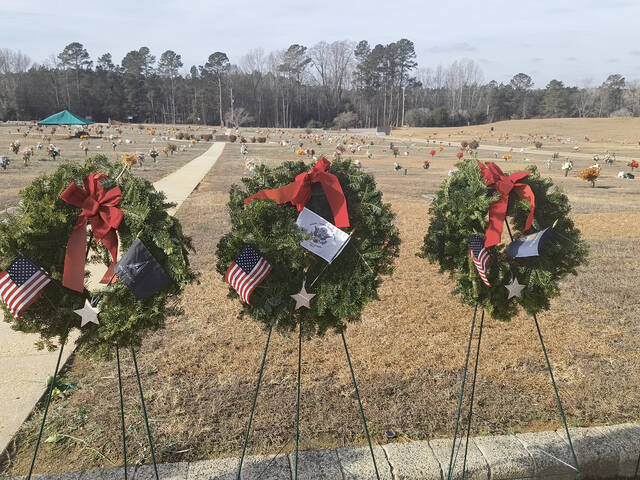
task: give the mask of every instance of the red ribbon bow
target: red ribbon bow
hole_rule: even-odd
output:
[[[243,203],[248,204],[255,199],[272,199],[278,204],[289,202],[296,207],[301,212],[312,197],[312,183],[320,183],[324,191],[334,217],[334,224],[338,227],[350,227],[346,200],[338,178],[327,171],[331,164],[326,158],[322,157],[318,160],[309,173],[300,173],[293,182],[281,188],[263,190],[245,199]]]
[[[86,231],[87,221],[91,224],[94,237],[105,245],[113,258],[113,262],[99,283],[108,283],[114,274],[114,269],[118,251],[118,239],[116,231],[123,219],[123,212],[116,207],[122,199],[121,190],[118,186],[106,192],[99,181],[106,178],[106,174],[90,174],[84,180],[84,190],[73,181],[60,196],[65,202],[82,209],[67,244],[62,285],[75,291],[82,292],[84,288],[84,277],[85,271],[87,238]]]
[[[499,192],[500,198],[491,204],[489,211],[489,223],[486,230],[485,248],[499,244],[501,240],[501,236],[506,215],[508,204],[509,194],[512,190],[521,198],[529,201],[530,205],[530,209],[528,217],[526,221],[524,232],[531,228],[535,209],[535,197],[529,185],[516,183],[519,180],[528,176],[531,172],[519,172],[513,173],[508,176],[504,174],[498,165],[493,162],[486,162],[486,168],[482,163],[477,162],[482,172],[483,179],[488,186]]]

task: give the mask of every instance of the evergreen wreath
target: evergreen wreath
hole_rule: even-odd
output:
[[[356,169],[351,160],[333,160],[329,170],[340,182],[348,205],[351,238],[344,251],[330,264],[299,245],[307,236],[296,229],[296,222],[299,212],[289,203],[279,205],[271,200],[257,200],[245,205],[244,199],[264,189],[279,188],[293,182],[298,174],[310,171],[311,166],[301,161],[288,161],[273,169],[263,165],[257,166],[254,175],[242,179],[243,188],[237,184],[232,186],[228,205],[232,226],[231,231],[222,237],[217,246],[217,270],[222,276],[245,245],[252,244],[274,268],[253,293],[250,304],[243,303],[244,312],[257,321],[285,332],[294,330],[298,324],[303,325],[306,335],[322,335],[330,329],[343,333],[348,322],[358,321],[366,304],[378,299],[377,292],[383,274],[392,274],[394,258],[398,256],[400,240],[397,228],[393,224],[394,217],[389,204],[385,204],[372,176]],[[314,184],[308,208],[328,220],[334,220],[320,185]],[[298,292],[305,278],[307,291],[317,294],[311,302],[311,308],[294,309],[295,301],[289,296]],[[240,298],[234,289],[229,288],[229,297]]]
[[[55,348],[51,340],[56,337],[63,341],[71,329],[80,325],[80,317],[73,311],[82,308],[86,299],[99,298],[99,324],[82,328],[77,343],[79,350],[98,357],[109,356],[114,343],[121,347],[140,346],[145,333],[163,328],[166,317],[180,313],[177,296],[196,277],[189,267],[188,253],[193,250],[190,239],[183,234],[179,221],[166,213],[174,205],[166,202],[164,194],[156,191],[149,181],[136,177],[127,168],[116,181],[122,167],[111,163],[102,154],[88,159],[84,165],[64,163],[53,174],[40,176],[22,190],[18,210],[0,222],[0,267],[5,268],[18,256],[25,256],[44,268],[53,280],[39,299],[17,321],[2,302],[5,321],[9,322],[14,330],[40,334],[39,347]],[[79,209],[61,200],[60,195],[73,181],[82,186],[83,179],[94,172],[108,175],[101,183],[106,190],[118,186],[122,189],[122,199],[118,207],[124,213],[124,219],[117,231],[123,254],[138,236],[163,268],[171,280],[171,285],[149,298],[139,301],[127,286],[118,281],[97,292],[90,292],[86,289],[81,293],[63,287],[61,283],[67,242],[79,216]],[[90,254],[86,264],[98,261],[110,266],[112,259],[105,246],[89,235],[88,244]]]
[[[462,303],[472,305],[480,304],[496,319],[508,321],[518,312],[518,304],[531,315],[550,308],[550,299],[560,295],[560,281],[569,274],[577,275],[577,267],[586,263],[589,247],[581,238],[580,232],[569,217],[570,205],[567,196],[556,187],[550,178],[542,178],[535,166],[529,166],[526,170],[532,173],[518,181],[530,187],[535,197],[535,210],[532,229],[524,235],[553,226],[550,239],[541,250],[539,256],[513,259],[506,255],[504,243],[489,248],[492,260],[488,268],[488,278],[492,287],[485,287],[469,254],[469,239],[474,234],[484,235],[487,227],[489,206],[500,197],[497,192],[486,185],[477,162],[473,160],[466,160],[457,164],[458,171],[444,181],[429,208],[430,224],[419,256],[438,264],[441,272],[449,272],[456,281],[455,294],[460,294]],[[529,214],[529,203],[511,192],[509,196],[507,217],[514,239],[521,237]],[[526,286],[521,296],[508,299],[504,286],[515,278]]]

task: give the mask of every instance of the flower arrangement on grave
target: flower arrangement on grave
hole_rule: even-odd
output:
[[[61,154],[61,150],[53,144],[49,144],[46,149],[46,151],[49,157],[53,160],[54,160]]]
[[[29,147],[25,147],[21,152],[23,161],[25,166],[27,166],[29,161],[33,154],[33,148]]]
[[[134,165],[138,163],[138,157],[136,154],[132,153],[126,153],[122,155],[121,165],[128,167],[132,167]]]
[[[595,183],[599,176],[601,171],[600,167],[592,166],[593,167],[586,168],[580,171],[578,177],[586,181],[591,182],[591,186],[595,188]]]

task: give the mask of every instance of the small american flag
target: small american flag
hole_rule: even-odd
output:
[[[234,261],[229,267],[226,274],[225,279],[236,291],[240,296],[244,302],[249,303],[249,299],[252,293],[255,289],[264,279],[273,267],[265,260],[259,252],[250,245],[246,245]]]
[[[0,296],[13,316],[18,320],[21,314],[42,295],[45,287],[51,280],[45,270],[24,257],[17,257],[6,270],[0,273]]]
[[[491,256],[484,246],[485,240],[482,236],[475,234],[470,238],[470,254],[484,284],[489,287],[491,286],[487,278],[487,267],[491,260]]]

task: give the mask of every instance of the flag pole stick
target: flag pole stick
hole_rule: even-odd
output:
[[[268,333],[260,369],[257,382],[247,428],[243,445],[241,457],[239,464],[237,476],[237,480],[241,480],[242,469],[252,423],[257,401],[258,395],[262,380],[264,369],[266,362],[267,354],[273,326],[270,326]]]
[[[27,480],[31,479],[43,432],[49,408],[53,390],[55,387],[58,374],[63,351],[64,344],[66,343],[68,332],[61,342],[55,370],[49,386],[45,408],[37,440],[28,475]]]

